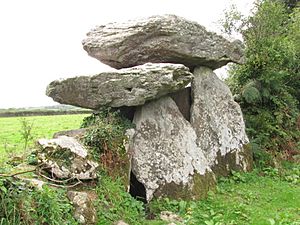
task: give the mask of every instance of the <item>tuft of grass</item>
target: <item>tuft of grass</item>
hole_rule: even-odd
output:
[[[100,179],[99,183],[96,188],[96,192],[98,196],[98,200],[95,204],[97,209],[98,225],[109,225],[119,220],[123,220],[129,224],[140,225],[144,224],[144,208],[143,203],[133,198],[125,189],[120,179],[113,180],[108,175],[102,175]]]

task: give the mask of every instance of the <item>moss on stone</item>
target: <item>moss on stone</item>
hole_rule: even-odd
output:
[[[197,200],[206,198],[209,191],[211,191],[215,190],[216,182],[215,176],[212,172],[208,172],[204,175],[201,175],[197,173],[194,174],[192,180],[193,180],[190,185],[175,184],[174,182],[168,183],[157,189],[154,195],[155,198],[162,197],[168,197],[174,199],[190,200],[193,199]]]
[[[230,175],[230,174],[232,170],[237,171],[244,171],[244,172],[252,170],[253,166],[253,158],[252,151],[249,145],[249,144],[245,145],[244,144],[243,150],[238,153],[236,152],[237,150],[230,152],[223,156],[222,156],[220,152],[217,153],[217,155],[216,159],[217,163],[211,167],[213,171],[217,177],[226,176]],[[242,159],[243,163],[241,164],[237,164],[237,154],[241,156],[242,156],[243,160]],[[246,165],[245,169],[244,165]]]
[[[247,167],[246,166],[246,171],[251,171],[253,168],[253,162],[254,164],[253,157],[253,152],[250,144],[248,143],[249,144],[245,144],[243,149],[245,150],[240,154],[244,157]]]
[[[215,176],[213,172],[207,172],[205,175],[195,174],[193,178],[193,182],[194,184],[192,190],[193,196],[197,196],[197,199],[201,199],[206,198],[209,191],[214,191],[216,187],[216,181]]]

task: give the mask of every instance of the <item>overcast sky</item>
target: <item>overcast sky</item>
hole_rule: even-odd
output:
[[[0,7],[0,82],[0,108],[37,106],[56,105],[51,99],[44,94],[47,84],[56,79],[82,75],[95,74],[110,68],[97,60],[88,56],[82,47],[81,42],[89,30],[97,25],[105,23],[167,13],[174,14],[196,21],[212,30],[218,30],[216,23],[222,15],[224,10],[233,2],[242,10],[247,13],[251,7],[252,0],[153,0],[149,1],[137,0],[64,0],[0,0]]]

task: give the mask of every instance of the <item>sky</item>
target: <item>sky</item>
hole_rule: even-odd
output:
[[[98,25],[106,23],[162,14],[175,14],[197,22],[211,30],[218,32],[221,28],[216,24],[222,16],[224,10],[234,2],[243,13],[247,14],[251,9],[253,0],[155,0],[148,1],[138,0],[51,0],[2,0],[0,6],[0,108],[35,107],[40,106],[57,105],[53,100],[45,95],[46,86],[53,80],[82,75],[92,75],[112,68],[91,57],[83,50],[81,42],[85,37],[88,31]]]

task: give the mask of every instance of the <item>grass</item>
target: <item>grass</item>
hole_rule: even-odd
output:
[[[278,224],[300,224],[300,185],[292,184],[278,177],[271,177],[267,175],[260,175],[258,171],[254,171],[254,172],[242,175],[246,179],[242,182],[232,182],[232,179],[225,180],[218,185],[218,191],[216,194],[212,194],[206,201],[198,202],[192,213],[193,218],[190,224],[196,224],[208,221],[207,224],[253,224],[257,225]],[[197,223],[191,223],[195,220]]]
[[[111,224],[118,220],[123,220],[130,224],[162,225],[170,223],[159,220],[159,215],[161,211],[171,211],[177,214],[184,220],[184,224],[199,225],[294,225],[300,225],[300,165],[288,164],[281,169],[267,168],[261,169],[257,169],[250,173],[245,174],[233,172],[231,177],[220,179],[216,193],[210,193],[206,200],[198,201],[186,201],[167,199],[161,199],[152,201],[147,207],[146,213],[144,212],[142,203],[137,201],[130,196],[118,180],[114,181],[108,177],[105,173],[101,174],[99,184],[95,189],[98,198],[95,202],[97,209],[97,214],[100,219],[98,224]],[[48,116],[26,117],[29,123],[33,122],[32,134],[35,138],[28,144],[32,148],[35,139],[44,137],[49,139],[56,131],[79,128],[82,120],[86,115],[69,115],[65,116]],[[20,131],[21,127],[20,118],[0,118],[0,162],[7,159],[8,155],[15,153],[22,153],[24,146]],[[44,192],[35,195],[35,193],[28,193],[29,197],[36,196],[37,201],[47,202],[46,206],[53,197],[50,190],[46,188]],[[57,216],[59,212],[51,211],[41,207],[36,216],[40,219]],[[2,202],[7,202],[3,190],[0,183],[0,195],[4,196]],[[146,220],[145,215],[150,215],[156,220]],[[60,206],[50,202],[54,206],[60,211]],[[11,192],[18,189],[11,188]],[[10,199],[7,204],[12,201]]]
[[[298,180],[294,180],[292,183],[289,179],[291,171],[290,169],[286,170],[281,174],[272,175],[258,170],[245,174],[236,173],[230,178],[223,179],[218,183],[217,193],[210,193],[209,197],[205,200],[195,202],[195,201],[188,202],[165,199],[152,203],[152,211],[157,215],[160,211],[167,210],[172,211],[180,215],[185,220],[185,224],[191,224],[195,225],[199,224],[214,225],[232,224],[237,225],[277,225],[281,224],[292,225],[300,225],[300,166],[294,165],[294,170],[293,174],[296,175]]]
[[[22,126],[22,119],[25,119],[29,124],[33,123],[31,134],[32,134],[32,139],[29,143],[29,148],[34,146],[35,141],[40,138],[51,138],[55,132],[65,130],[71,129],[75,129],[79,128],[83,118],[88,115],[82,114],[77,114],[75,115],[66,115],[44,116],[20,117],[8,117],[0,118],[0,164],[9,156],[24,152],[24,141],[21,134]]]

